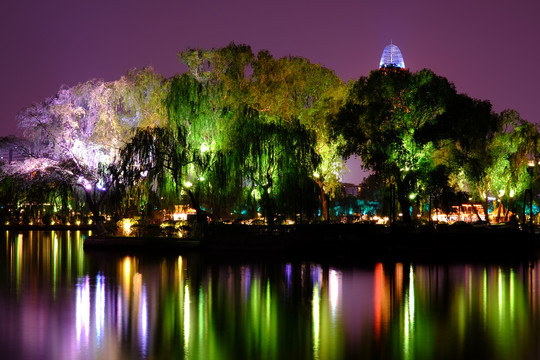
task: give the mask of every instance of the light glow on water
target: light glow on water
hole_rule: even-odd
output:
[[[189,360],[190,356],[190,292],[188,284],[186,284],[184,290],[184,317],[183,315],[184,321],[184,331],[183,329],[184,335],[184,358]]]
[[[411,264],[409,271],[409,282],[406,296],[406,300],[404,312],[403,345],[403,351],[404,359],[414,358],[415,325],[415,293],[414,270]]]
[[[313,347],[313,359],[320,359],[320,300],[319,287],[317,283],[313,287],[312,309],[313,323],[312,327]]]
[[[331,310],[332,314],[332,318],[335,319],[337,310],[339,305],[341,294],[341,272],[334,269],[330,269],[329,274],[329,294]]]
[[[99,273],[96,278],[96,284],[95,307],[96,335],[97,341],[97,347],[100,348],[103,346],[103,341],[105,321],[105,281],[104,277]]]
[[[290,261],[227,258],[226,254],[215,258],[199,254],[130,255],[85,253],[80,258],[78,240],[71,231],[72,253],[66,245],[67,233],[35,233],[31,236],[9,232],[0,256],[5,266],[0,269],[0,329],[10,335],[6,353],[12,358],[69,358],[75,360],[101,358],[127,359],[132,358],[157,359],[171,358],[212,359],[258,358],[279,359],[290,357],[324,359],[372,358],[399,359],[452,359],[470,357],[471,348],[479,358],[487,356],[496,360],[511,358],[532,358],[540,352],[536,329],[540,328],[540,319],[535,315],[540,302],[537,279],[539,261],[508,264],[451,264],[392,263],[349,264]]]
[[[148,336],[148,307],[146,287],[143,283],[142,287],[139,314],[140,314],[139,327],[139,334],[140,338],[139,338],[141,346],[141,351],[143,358],[147,358]]]
[[[87,346],[89,341],[90,331],[90,281],[89,276],[85,276],[77,283],[76,294],[76,324],[77,344],[79,349],[82,345]]]

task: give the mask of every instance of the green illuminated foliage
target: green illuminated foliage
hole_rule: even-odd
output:
[[[187,190],[194,204],[204,202],[216,211],[224,207],[232,199],[236,199],[234,207],[241,208],[250,204],[252,209],[262,208],[265,214],[272,214],[277,211],[295,214],[303,205],[292,196],[303,193],[299,189],[310,192],[308,198],[313,196],[314,172],[323,174],[330,187],[337,187],[338,173],[342,166],[335,147],[329,141],[326,119],[331,111],[336,111],[343,84],[331,71],[300,58],[286,58],[275,60],[264,50],[255,57],[248,46],[232,44],[224,48],[208,50],[188,49],[178,55],[189,67],[189,73],[171,79],[169,93],[166,101],[169,118],[168,127],[186,126],[187,147],[192,159],[185,177],[193,185]],[[316,169],[322,156],[326,161],[326,168]],[[273,215],[269,215],[269,221],[273,221]]]
[[[367,78],[363,77],[351,84],[346,102],[335,119],[333,124],[337,133],[346,140],[341,146],[344,156],[359,155],[366,167],[379,174],[387,185],[394,184],[397,188],[397,196],[405,222],[410,222],[410,194],[424,191],[426,182],[434,165],[433,156],[435,149],[430,132],[438,122],[440,116],[445,111],[447,98],[455,93],[454,87],[445,79],[436,75],[429,70],[425,70],[415,73],[396,68],[389,68],[373,72]]]
[[[484,211],[487,212],[488,197],[493,197],[505,203],[505,207],[510,207],[514,214],[518,212],[515,199],[522,199],[525,190],[530,187],[532,179],[527,170],[529,161],[534,161],[538,142],[538,131],[536,126],[521,119],[515,111],[506,110],[499,114],[492,113],[488,104],[482,105],[484,110],[478,109],[479,102],[471,101],[472,106],[466,108],[462,102],[460,106],[461,112],[465,108],[468,114],[483,113],[484,116],[477,116],[472,119],[480,119],[485,118],[492,123],[469,123],[468,128],[469,132],[464,132],[448,145],[447,160],[449,164],[453,165],[453,181],[461,190],[469,192],[475,201],[481,202],[484,206]]]

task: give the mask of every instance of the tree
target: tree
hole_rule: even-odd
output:
[[[269,122],[276,121],[292,124],[297,120],[299,125],[314,134],[314,150],[320,160],[310,176],[317,186],[322,209],[323,218],[329,221],[329,210],[327,194],[333,197],[340,192],[341,187],[340,180],[341,173],[345,166],[343,161],[338,151],[339,144],[338,139],[331,139],[332,130],[330,126],[330,119],[339,109],[344,99],[346,87],[340,78],[331,70],[300,57],[287,57],[275,59],[266,51],[260,51],[253,65],[253,74],[251,78],[251,107],[257,111]]]
[[[256,186],[261,187],[256,191],[244,191],[247,203],[253,200],[252,194],[259,193],[257,198],[265,213],[275,213],[276,196],[283,196],[285,189],[309,188],[314,182],[314,174],[322,174],[337,184],[336,170],[341,162],[332,146],[327,142],[329,133],[323,131],[327,113],[334,109],[342,82],[330,71],[300,58],[286,58],[275,60],[265,51],[261,51],[255,58],[249,46],[231,44],[225,48],[208,50],[188,49],[178,55],[190,68],[189,75],[184,75],[171,85],[168,106],[171,124],[181,122],[188,127],[188,143],[194,155],[205,153],[192,163],[196,174],[206,182],[204,186],[196,177],[190,182],[195,190],[212,189],[213,194],[220,193],[220,198],[230,197],[236,190]],[[307,144],[304,140],[292,137],[310,138],[312,150],[319,151],[318,159],[322,154],[331,166],[317,170],[313,162],[309,167],[309,182],[304,177],[291,177],[285,182],[270,180],[275,175],[269,175],[264,179],[255,175],[277,171],[284,180],[287,173],[298,173],[290,169],[280,169],[275,163],[287,164],[283,157],[294,153],[294,149],[284,153],[284,142]],[[259,154],[250,149],[261,150]],[[302,159],[316,159],[308,156]],[[296,179],[296,187],[291,185]],[[282,186],[279,190],[274,186]],[[307,169],[303,166],[298,169]]]
[[[351,84],[346,102],[334,119],[333,126],[337,135],[346,139],[341,148],[345,157],[355,154],[360,156],[365,166],[381,176],[386,185],[395,184],[397,191],[397,197],[405,223],[411,223],[410,211],[411,201],[421,192],[433,166],[434,143],[426,135],[426,131],[439,122],[441,114],[445,112],[447,99],[455,94],[455,88],[445,79],[428,70],[413,73],[399,68],[390,67],[371,72],[369,77],[362,77],[356,82]]]
[[[458,118],[463,120],[463,131],[455,132],[452,140],[448,142],[447,163],[453,170],[452,180],[458,188],[471,194],[473,199],[482,203],[484,208],[484,213],[488,215],[488,197],[493,196],[499,201],[504,201],[511,206],[515,198],[521,198],[533,180],[527,170],[529,161],[534,160],[538,142],[538,131],[536,126],[520,118],[517,112],[510,110],[506,110],[498,114],[492,112],[490,103],[470,99],[462,100],[458,102],[459,112],[466,112]]]
[[[149,69],[133,71],[118,81],[109,83],[99,80],[92,80],[72,88],[62,87],[56,95],[40,104],[35,104],[24,110],[18,116],[19,127],[23,130],[25,137],[34,143],[32,156],[40,160],[33,163],[33,169],[21,165],[15,172],[30,174],[46,167],[53,167],[69,182],[83,191],[86,201],[100,232],[103,231],[100,215],[100,208],[108,192],[118,180],[119,175],[114,165],[120,148],[129,140],[132,129],[143,124],[154,124],[159,123],[161,108],[160,102],[162,78]]]

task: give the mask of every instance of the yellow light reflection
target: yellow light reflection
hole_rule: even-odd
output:
[[[131,272],[131,263],[132,261],[130,257],[125,257],[123,261],[122,267],[123,273],[123,286],[126,296],[129,296],[130,291],[131,287],[131,279],[132,281]]]
[[[487,269],[488,268],[484,267],[483,274],[483,321],[484,329],[487,325]]]
[[[190,358],[189,353],[190,325],[190,308],[189,289],[188,284],[185,285],[184,294],[184,350],[185,358],[188,359]]]
[[[183,261],[182,256],[179,256],[178,259],[178,275],[180,279],[182,277],[182,273]]]
[[[498,279],[498,306],[499,324],[503,323],[502,322],[503,310],[503,293],[502,274],[501,269],[499,266],[497,275]]]
[[[19,293],[20,287],[21,278],[23,262],[22,258],[23,256],[23,234],[18,234],[18,236],[16,242],[15,264],[15,277],[17,293]]]

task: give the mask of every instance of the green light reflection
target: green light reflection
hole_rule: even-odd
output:
[[[507,265],[454,264],[430,265],[391,262],[363,268],[330,266],[307,262],[281,264],[227,259],[209,260],[198,254],[157,256],[85,255],[80,234],[71,233],[71,246],[64,232],[35,233],[31,236],[9,232],[3,246],[5,265],[0,270],[5,279],[0,298],[13,295],[14,301],[4,301],[3,320],[21,315],[31,327],[48,326],[51,334],[60,334],[75,345],[73,358],[149,358],[231,359],[242,358],[280,359],[289,357],[322,359],[383,358],[393,359],[528,358],[540,352],[537,336],[540,322],[534,314],[540,302],[537,281],[538,262]],[[60,313],[47,317],[47,324],[36,322],[56,307]],[[74,319],[65,330],[56,318]],[[43,335],[43,339],[54,343],[54,339]]]

